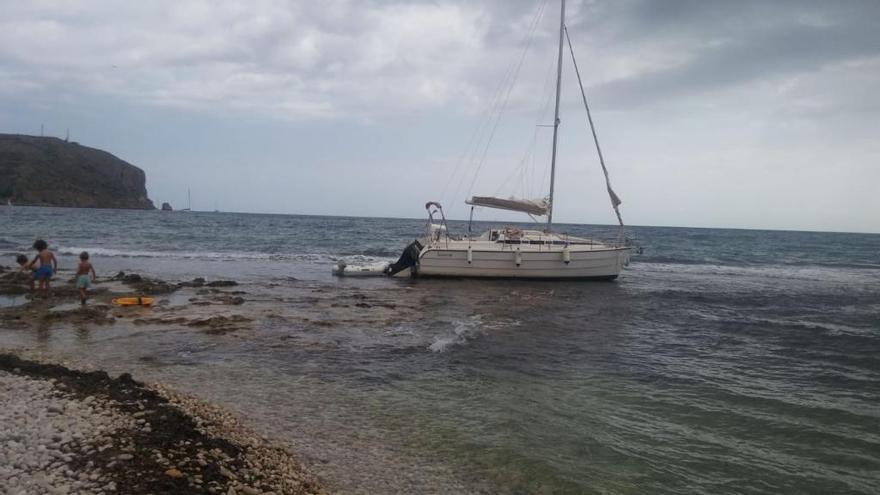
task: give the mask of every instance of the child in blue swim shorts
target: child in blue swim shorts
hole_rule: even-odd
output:
[[[45,295],[48,296],[51,278],[57,270],[57,260],[52,252],[48,248],[48,244],[43,239],[39,239],[34,242],[33,247],[38,253],[28,266],[32,269],[39,260],[39,266],[33,274],[33,279],[39,282],[39,289],[44,291]]]

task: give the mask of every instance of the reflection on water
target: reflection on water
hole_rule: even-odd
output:
[[[9,308],[19,306],[25,304],[29,301],[26,295],[0,295],[0,308]]]

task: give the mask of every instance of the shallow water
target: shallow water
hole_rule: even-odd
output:
[[[28,299],[26,295],[0,295],[0,308],[8,308],[13,307],[20,306],[27,303]]]
[[[26,347],[163,382],[235,409],[255,428],[290,445],[330,486],[351,493],[876,493],[880,470],[880,235],[657,228],[632,229],[647,249],[616,283],[584,283],[335,279],[328,275],[334,260],[377,261],[393,258],[422,227],[422,221],[261,215],[24,209],[28,214],[0,230],[0,253],[21,251],[35,236],[45,236],[62,254],[62,266],[72,267],[73,255],[88,248],[101,276],[123,269],[181,281],[195,277],[238,279],[246,301],[242,306],[190,306],[189,298],[211,299],[187,288],[150,312],[156,317],[176,310],[188,315],[241,314],[254,320],[235,332],[211,334],[178,324],[136,324],[131,316],[112,326],[53,326],[34,331],[0,331],[0,347]],[[574,235],[591,227],[561,226]]]

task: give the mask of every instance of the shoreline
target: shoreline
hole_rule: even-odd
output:
[[[8,459],[0,459],[0,484],[5,494],[46,493],[146,494],[151,493],[185,494],[194,493],[234,495],[241,494],[326,494],[313,475],[309,474],[289,451],[244,427],[232,414],[218,407],[177,392],[161,384],[143,384],[126,372],[115,378],[102,371],[81,371],[59,364],[30,359],[5,350],[0,350],[0,441],[7,451]]]

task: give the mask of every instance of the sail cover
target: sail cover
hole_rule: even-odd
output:
[[[511,198],[507,199],[491,197],[483,197],[475,196],[465,203],[470,205],[523,212],[532,215],[543,216],[548,214],[551,207],[549,201],[543,198],[539,199],[525,199]]]

